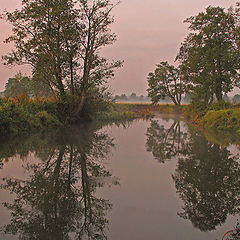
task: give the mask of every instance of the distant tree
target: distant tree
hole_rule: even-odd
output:
[[[240,103],[240,94],[238,94],[234,95],[234,97],[232,98],[232,102],[236,104],[236,103]]]
[[[184,88],[182,76],[179,69],[174,67],[174,66],[168,64],[168,62],[161,62],[161,63],[157,65],[157,67],[153,73],[149,73],[148,78],[148,95],[153,103],[157,103],[161,100],[163,100],[167,97],[169,97],[174,104],[179,105],[181,104],[182,97],[183,91],[184,93]]]
[[[226,102],[230,102],[230,100],[229,96],[225,93],[223,96],[223,100]]]
[[[30,97],[50,97],[51,95],[51,90],[48,85],[47,85],[43,82],[32,79],[31,78],[27,76],[23,76],[21,72],[18,72],[14,77],[9,79],[5,86],[5,88],[4,95],[10,97],[14,97],[22,95],[26,95]]]
[[[142,95],[140,95],[139,98],[140,101],[144,101],[145,99],[146,98]]]
[[[181,46],[180,51],[177,57],[181,64],[181,68],[187,77],[192,86],[191,91],[193,99],[207,103],[211,103],[216,95],[217,102],[223,100],[223,94],[231,91],[234,86],[238,86],[239,82],[239,75],[238,71],[240,67],[239,43],[238,28],[236,25],[235,17],[232,11],[226,11],[220,7],[213,7],[209,6],[205,12],[201,12],[196,16],[191,17],[185,20],[185,22],[190,24],[189,28],[190,32]]]
[[[191,101],[191,95],[187,93],[186,93],[184,97],[183,98],[183,102],[186,103],[190,103]]]
[[[27,95],[30,93],[29,81],[29,77],[25,76],[23,76],[19,71],[14,77],[9,79],[5,86],[5,88],[4,95],[10,97],[14,97],[19,96],[24,94]]]
[[[127,94],[123,94],[118,98],[121,100],[128,100],[127,96],[125,95]]]
[[[131,99],[137,99],[137,97],[136,93],[132,93],[129,97]]]
[[[115,95],[114,98],[115,99],[117,100],[121,97],[119,95]]]

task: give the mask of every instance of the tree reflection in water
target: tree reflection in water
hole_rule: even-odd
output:
[[[107,212],[111,209],[111,205],[109,201],[96,196],[96,191],[98,187],[102,187],[106,184],[119,184],[117,179],[113,178],[110,172],[105,169],[102,160],[105,159],[113,145],[113,140],[108,135],[89,126],[85,126],[81,129],[75,129],[69,134],[62,134],[54,138],[44,139],[43,144],[39,144],[41,137],[35,147],[30,150],[41,159],[41,163],[34,163],[27,158],[26,170],[28,174],[27,180],[23,180],[12,178],[3,179],[1,187],[13,193],[15,198],[13,203],[5,203],[6,208],[10,209],[11,215],[11,222],[3,227],[4,233],[15,234],[19,234],[19,239],[57,240],[78,239],[105,239],[107,238],[104,232],[108,224],[106,216]],[[20,147],[14,153],[22,152],[22,148]],[[27,146],[23,145],[25,155]],[[32,141],[24,141],[27,143]]]
[[[240,206],[240,165],[238,161],[239,155],[232,155],[228,148],[209,142],[201,133],[190,131],[184,133],[181,131],[179,122],[174,121],[171,127],[167,129],[157,121],[152,121],[151,126],[147,132],[147,147],[148,151],[152,151],[154,157],[161,162],[163,162],[174,157],[178,157],[178,162],[176,170],[173,176],[177,192],[184,203],[183,212],[178,215],[191,221],[193,225],[202,231],[210,231],[214,229],[225,222],[228,215],[232,215],[239,214]]]
[[[147,142],[146,146],[148,152],[152,152],[153,155],[155,159],[159,161],[160,163],[164,163],[166,161],[170,160],[177,155],[181,153],[185,152],[186,148],[185,144],[186,142],[187,134],[181,131],[180,120],[174,120],[174,121],[169,129],[166,129],[164,125],[160,125],[158,120],[152,120],[150,126],[147,130]]]

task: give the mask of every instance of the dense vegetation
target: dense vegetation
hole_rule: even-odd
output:
[[[31,66],[32,73],[31,80],[39,82],[50,91],[53,98],[58,101],[63,101],[71,96],[72,104],[75,108],[70,117],[77,117],[84,108],[86,101],[94,91],[94,97],[98,92],[102,93],[106,88],[107,81],[114,76],[114,70],[121,66],[122,61],[110,61],[99,54],[99,50],[103,47],[112,44],[116,41],[116,36],[111,31],[110,25],[115,21],[111,15],[112,9],[117,5],[108,0],[101,0],[97,1],[89,0],[50,0],[27,0],[22,2],[22,9],[11,12],[5,12],[2,17],[12,25],[12,35],[5,40],[6,43],[14,43],[14,48],[11,53],[3,57],[5,65],[20,65],[27,64]]]
[[[191,103],[186,112],[193,122],[199,123],[206,128],[210,129],[225,130],[232,130],[240,133],[240,109],[238,105],[230,106],[227,94],[233,90],[239,88],[240,78],[239,72],[240,68],[240,36],[239,17],[240,3],[237,3],[236,8],[225,9],[220,7],[208,7],[205,11],[200,13],[185,20],[189,25],[189,33],[182,44],[176,59],[179,65],[176,67],[166,62],[162,62],[158,64],[154,72],[148,74],[148,95],[151,99],[153,103],[157,103],[161,100],[167,97],[176,105],[180,105],[184,94],[190,97]],[[237,94],[232,100],[233,103],[238,103],[239,99]]]

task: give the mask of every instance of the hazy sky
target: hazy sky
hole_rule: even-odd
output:
[[[227,8],[232,5],[235,5],[236,1],[232,0],[122,0],[120,5],[115,8],[113,12],[115,18],[115,22],[112,28],[118,37],[118,41],[112,46],[105,48],[103,52],[105,56],[111,59],[116,59],[124,60],[124,65],[122,69],[118,70],[115,80],[110,83],[112,90],[117,94],[124,93],[129,94],[133,92],[146,95],[147,83],[147,74],[155,69],[155,64],[166,60],[173,63],[180,45],[187,33],[187,24],[183,24],[183,20],[190,16],[195,15],[210,5],[215,6],[221,6]],[[9,77],[14,76],[16,72],[24,68],[20,67],[9,68],[0,64],[0,91],[4,89],[5,84]],[[6,54],[11,48],[11,46],[4,44],[3,40],[7,37],[10,32],[11,27],[1,20],[0,25],[1,34],[0,35],[0,55]],[[0,0],[0,13],[5,9],[12,10],[21,5],[21,0]]]

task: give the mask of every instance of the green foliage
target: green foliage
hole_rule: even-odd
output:
[[[239,40],[238,27],[235,15],[233,11],[226,11],[222,8],[209,6],[205,12],[201,12],[196,16],[188,18],[185,22],[190,23],[189,30],[191,31],[182,44],[180,51],[177,57],[181,64],[181,68],[191,86],[190,90],[194,101],[202,101],[206,103],[212,102],[215,96],[219,102],[222,100],[223,94],[231,91],[233,87],[238,85],[239,77],[238,71],[240,67],[239,62]]]
[[[49,86],[43,82],[41,81],[37,81],[35,78],[31,79],[27,76],[23,76],[21,73],[17,73],[14,77],[9,79],[5,86],[5,88],[4,95],[8,97],[15,97],[23,95],[26,95],[30,97],[38,97],[36,98],[43,97],[50,97],[51,95],[51,91]]]
[[[84,106],[88,91],[95,87],[99,88],[114,76],[114,71],[123,64],[121,61],[111,61],[99,55],[99,49],[107,45],[113,44],[116,40],[116,36],[111,31],[110,27],[114,20],[110,13],[115,6],[110,0],[100,0],[96,1],[88,0],[67,0],[63,1],[55,0],[27,0],[22,2],[22,8],[11,12],[6,12],[3,16],[7,22],[12,25],[13,34],[5,40],[5,43],[14,43],[14,50],[9,54],[3,57],[6,65],[23,64],[28,64],[32,66],[32,73],[35,84],[33,91],[36,97],[38,95],[37,90],[42,89],[37,83],[41,82],[42,86],[50,88],[52,94],[59,99],[65,101],[66,95],[73,95],[78,102],[74,111],[76,117]]]
[[[154,104],[158,103],[160,100],[164,100],[167,96],[171,99],[174,104],[179,105],[181,104],[182,95],[184,92],[184,86],[182,81],[183,81],[181,74],[178,68],[176,68],[173,66],[168,64],[168,62],[161,62],[161,63],[157,65],[157,67],[153,73],[149,73],[148,78],[148,95],[151,99]]]
[[[34,130],[45,128],[51,128],[56,126],[60,126],[62,125],[58,117],[58,111],[56,103],[52,101],[31,99],[24,97],[21,98],[13,98],[15,99],[7,98],[2,98],[0,102],[0,129],[1,135],[5,135],[9,134],[14,135],[18,135],[24,132],[28,132]]]
[[[224,110],[220,110],[216,111],[212,110],[208,111],[204,117],[203,116],[202,123],[205,128],[207,128],[214,129],[222,131],[222,130],[235,131],[239,133],[240,133],[240,109],[226,109]]]

